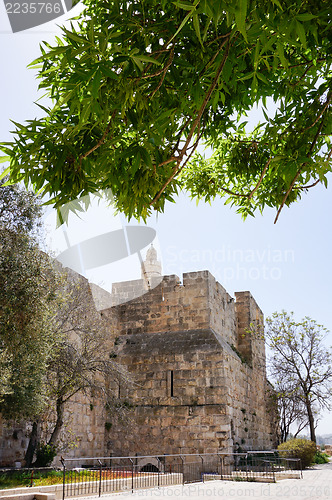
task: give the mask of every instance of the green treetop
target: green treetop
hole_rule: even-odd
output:
[[[244,217],[269,205],[277,210],[276,220],[282,208],[300,198],[303,192],[320,183],[327,184],[327,176],[331,169],[331,71],[332,55],[331,10],[329,0],[186,0],[98,1],[85,0],[86,8],[78,22],[69,29],[63,28],[63,34],[54,47],[45,42],[41,57],[32,65],[39,68],[40,87],[46,90],[52,101],[43,118],[17,124],[13,142],[3,144],[2,149],[10,161],[9,172],[13,182],[23,180],[50,197],[50,202],[57,207],[86,194],[111,189],[116,207],[127,215],[145,218],[154,210],[163,212],[166,200],[173,201],[181,188],[192,196],[209,201],[218,195],[235,205]],[[266,121],[250,133],[246,132],[243,116],[256,105],[262,106]],[[197,149],[199,144],[211,147],[213,155],[207,160]]]

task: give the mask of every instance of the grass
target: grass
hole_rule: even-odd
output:
[[[33,478],[31,478],[32,474],[32,471],[18,471],[10,474],[0,473],[0,489],[4,489],[29,486],[33,483],[33,486],[44,486],[49,485],[58,484],[62,482],[62,471],[54,471],[42,472],[34,471]]]
[[[9,474],[0,473],[0,489],[23,487],[34,486],[45,486],[57,484],[61,484],[63,481],[63,473],[61,470],[57,471],[49,471],[45,472],[38,471],[34,471],[32,477],[32,470],[28,471],[16,471]],[[70,483],[89,481],[98,481],[100,477],[99,474],[99,470],[74,470],[72,471],[67,471],[66,480]],[[111,479],[118,479],[127,477],[131,477],[131,471],[114,470],[112,471],[107,469],[102,471],[102,480]],[[133,475],[137,476],[137,472]]]

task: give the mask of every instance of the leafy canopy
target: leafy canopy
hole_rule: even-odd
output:
[[[40,87],[52,98],[52,106],[43,108],[45,117],[16,125],[15,139],[1,146],[10,162],[9,172],[13,181],[23,180],[51,198],[49,202],[59,207],[86,194],[111,188],[116,207],[130,217],[147,217],[153,210],[164,211],[165,201],[174,201],[178,191],[183,188],[193,197],[210,201],[216,196],[224,197],[244,216],[269,206],[277,209],[277,219],[282,208],[300,198],[303,192],[320,183],[327,185],[327,175],[331,170],[331,71],[332,55],[331,10],[329,0],[143,0],[85,0],[86,8],[79,21],[69,29],[63,28],[63,35],[54,46],[44,43],[41,57],[31,65],[39,68]],[[246,132],[244,117],[256,104],[263,107],[265,121],[250,133]],[[196,151],[199,144],[212,148],[212,156],[208,159]]]

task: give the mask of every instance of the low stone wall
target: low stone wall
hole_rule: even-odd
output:
[[[113,493],[124,491],[130,491],[133,486],[133,490],[152,488],[152,487],[178,485],[183,483],[183,475],[180,473],[172,473],[164,474],[153,473],[149,474],[135,475],[133,479],[131,477],[116,479],[102,480],[101,493]],[[58,485],[27,488],[21,488],[0,490],[0,500],[32,500],[36,497],[36,500],[61,500],[63,497],[63,484],[56,484]],[[65,498],[92,495],[98,495],[99,489],[99,481],[90,481],[88,482],[66,483]]]
[[[46,486],[41,487],[21,488],[10,489],[0,490],[0,500],[33,500],[34,498],[37,500],[62,500],[62,484],[58,485]]]

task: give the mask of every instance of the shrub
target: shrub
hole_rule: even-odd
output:
[[[303,468],[310,466],[312,464],[317,450],[316,445],[314,442],[304,439],[292,439],[277,446],[280,452],[280,456],[284,457],[293,458],[297,458],[301,459],[301,463]]]
[[[38,448],[36,454],[36,460],[34,464],[35,467],[46,467],[50,466],[57,453],[56,447],[53,445],[47,444],[45,443],[41,443]]]
[[[329,456],[325,453],[323,453],[319,451],[317,451],[314,457],[314,462],[315,464],[319,464],[328,463],[329,461]]]

